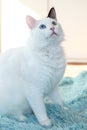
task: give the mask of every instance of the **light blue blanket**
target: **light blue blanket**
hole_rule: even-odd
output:
[[[61,80],[60,87],[61,93],[64,100],[66,104],[69,108],[70,109],[66,111],[62,110],[60,106],[49,103],[46,104],[47,111],[48,115],[51,119],[53,124],[53,126],[49,128],[47,128],[40,126],[37,120],[34,115],[27,115],[28,119],[26,122],[19,122],[14,119],[11,117],[4,116],[0,118],[0,130],[87,130],[87,71],[80,73],[76,78],[65,77],[62,81]]]

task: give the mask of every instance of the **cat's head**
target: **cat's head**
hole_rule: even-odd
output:
[[[60,25],[57,20],[56,16],[56,12],[54,8],[51,8],[49,12],[47,17],[43,19],[39,20],[34,19],[33,17],[29,16],[26,17],[26,21],[28,26],[31,30],[31,35],[30,35],[32,39],[33,39],[39,42],[38,44],[41,44],[41,46],[48,46],[49,43],[49,45],[52,44],[58,43],[59,44],[62,40],[63,42],[63,35],[64,37],[62,29]]]

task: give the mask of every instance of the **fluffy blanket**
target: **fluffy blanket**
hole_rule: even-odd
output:
[[[31,115],[27,115],[28,118],[29,119],[24,122],[19,122],[13,118],[11,117],[6,116],[0,117],[0,130],[87,130],[87,71],[81,73],[76,77],[75,78],[65,77],[60,83],[60,90],[63,98],[65,102],[69,109],[65,111],[61,109],[61,107],[57,105],[55,105],[51,103],[46,103],[47,112],[49,117],[51,118],[53,125],[49,128],[47,128],[40,126],[37,120],[33,114]]]

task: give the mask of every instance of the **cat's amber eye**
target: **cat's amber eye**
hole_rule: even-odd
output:
[[[58,25],[57,24],[55,21],[52,21],[53,26],[54,25]]]
[[[46,27],[46,25],[42,24],[38,27],[41,29],[45,29]]]

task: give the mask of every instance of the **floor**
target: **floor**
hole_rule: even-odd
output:
[[[75,77],[81,72],[83,71],[87,71],[87,64],[85,65],[77,65],[69,64],[71,65],[67,65],[66,69],[65,74],[64,76]]]

